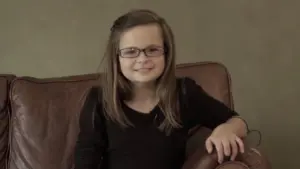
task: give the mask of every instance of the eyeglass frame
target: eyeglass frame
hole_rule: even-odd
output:
[[[143,52],[145,56],[150,57],[157,57],[155,56],[147,55],[147,54],[146,50],[152,47],[153,48],[160,49],[161,53],[161,55],[165,55],[166,53],[165,48],[161,46],[149,46],[145,48],[132,47],[128,47],[124,48],[118,50],[117,54],[119,57],[126,58],[138,58],[136,57],[140,56],[141,52]],[[122,50],[126,50],[127,49],[133,49],[138,51],[137,55],[133,57],[123,57],[123,55],[121,53]],[[158,54],[157,56],[159,56]]]

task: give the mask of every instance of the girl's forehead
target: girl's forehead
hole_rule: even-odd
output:
[[[150,24],[148,25],[143,25],[134,27],[129,29],[121,34],[119,44],[120,48],[135,47],[144,48],[151,45],[161,45],[163,44],[163,40],[160,26],[156,24]]]

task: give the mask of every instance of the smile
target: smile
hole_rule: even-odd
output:
[[[153,69],[151,68],[141,68],[139,69],[134,70],[137,71],[144,71],[142,72],[146,71],[149,71]]]

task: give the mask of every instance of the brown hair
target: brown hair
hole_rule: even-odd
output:
[[[131,95],[131,84],[122,74],[119,66],[118,55],[120,35],[125,31],[131,28],[139,25],[154,24],[158,24],[160,27],[164,41],[165,55],[165,68],[163,73],[157,80],[156,93],[160,100],[159,106],[165,117],[164,121],[160,124],[159,129],[168,131],[173,128],[177,128],[181,126],[179,122],[179,117],[177,111],[176,77],[175,76],[175,50],[174,37],[170,27],[165,20],[152,11],[143,9],[131,11],[121,16],[115,20],[111,30],[103,61],[104,71],[101,82],[102,84],[102,101],[104,109],[104,113],[106,117],[124,127],[129,125],[134,126],[127,118],[122,110],[121,101],[126,99],[130,99]]]

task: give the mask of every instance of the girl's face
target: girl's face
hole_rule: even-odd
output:
[[[134,84],[141,84],[154,82],[163,72],[165,67],[164,46],[161,29],[157,24],[148,24],[134,27],[122,33],[119,44],[119,58],[120,68],[123,75],[130,81]]]

